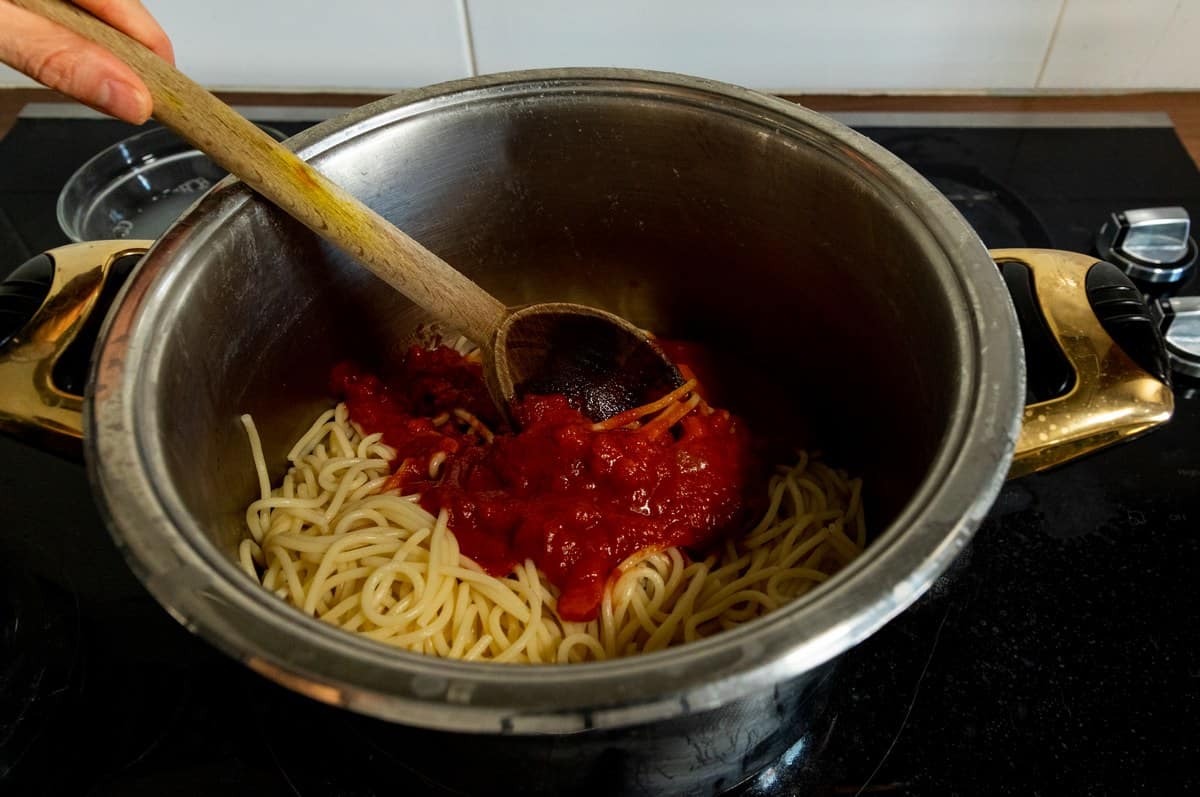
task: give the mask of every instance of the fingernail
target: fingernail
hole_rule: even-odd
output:
[[[140,125],[149,118],[151,109],[139,90],[130,84],[117,80],[110,79],[102,82],[95,95],[94,102],[99,109],[115,117]]]

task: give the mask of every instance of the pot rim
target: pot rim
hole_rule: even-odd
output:
[[[400,93],[322,123],[289,140],[287,145],[308,161],[358,136],[411,117],[469,105],[556,93],[603,93],[685,103],[737,116],[822,147],[896,197],[895,212],[907,214],[944,257],[929,264],[956,293],[949,298],[963,360],[949,427],[926,477],[901,512],[860,557],[819,589],[749,624],[678,648],[606,662],[566,665],[504,665],[451,661],[393,649],[342,631],[291,608],[253,582],[209,542],[170,483],[152,412],[154,384],[139,377],[147,361],[161,352],[164,301],[185,277],[187,256],[254,200],[251,192],[232,178],[225,180],[158,240],[128,282],[100,334],[85,413],[85,447],[89,473],[107,526],[130,566],[160,603],[182,624],[264,675],[310,697],[384,719],[443,730],[514,733],[568,732],[633,725],[711,709],[816,668],[861,641],[915,601],[963,548],[986,514],[1005,479],[1019,427],[1024,391],[1023,357],[1015,315],[998,271],[975,233],[945,198],[901,160],[862,135],[799,105],[727,84],[672,73],[611,69],[551,69],[487,75]]]

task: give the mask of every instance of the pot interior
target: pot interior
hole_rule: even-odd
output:
[[[797,124],[788,128],[739,108],[720,108],[634,90],[464,95],[452,102],[418,104],[356,126],[313,148],[317,167],[508,304],[567,299],[608,309],[660,335],[705,344],[728,366],[727,404],[767,435],[796,434],[803,445],[825,452],[827,460],[863,477],[868,525],[876,535],[896,517],[930,469],[961,396],[964,352],[955,326],[953,270],[883,169],[854,152],[841,140]],[[258,494],[249,448],[237,416],[251,412],[258,424],[274,480],[282,476],[286,451],[319,411],[332,405],[328,373],[342,359],[383,365],[405,349],[427,317],[399,294],[263,201],[250,197],[218,225],[204,217],[241,190],[229,187],[208,199],[169,235],[161,253],[182,252],[189,233],[203,235],[202,244],[186,246],[186,263],[171,263],[153,374],[163,457],[185,509],[231,561],[244,531],[244,508]]]

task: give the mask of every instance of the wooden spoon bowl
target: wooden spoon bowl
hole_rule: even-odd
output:
[[[583,305],[570,303],[540,303],[511,310],[497,330],[493,350],[496,361],[489,366],[485,353],[485,374],[491,394],[509,405],[526,393],[566,395],[588,417],[599,422],[657,398],[684,384],[678,369],[648,337],[647,333],[612,313]]]

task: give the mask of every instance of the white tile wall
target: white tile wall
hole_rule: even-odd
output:
[[[763,89],[791,91],[868,91],[1200,88],[1200,0],[740,0],[393,0],[145,0],[175,40],[180,65],[203,83],[214,86],[299,89],[329,88],[390,90],[484,72],[527,67],[579,65],[643,67],[688,72]],[[32,83],[0,65],[0,86]]]
[[[530,67],[574,65],[643,67],[685,72],[760,88],[799,91],[1030,88],[1035,84],[1062,0],[800,0],[743,0],[737,4],[715,0],[610,0],[602,3],[556,2],[549,0],[467,0],[476,57],[481,72]]]
[[[398,89],[461,77],[470,73],[470,53],[459,0],[199,0],[143,0],[172,38],[179,67],[202,84],[215,86]],[[0,85],[17,83],[24,77],[1,66]]]
[[[1199,88],[1200,81],[1200,0],[1067,0],[1040,86],[1044,88],[1072,89],[1083,88]]]

